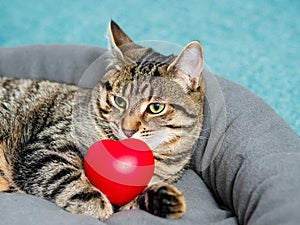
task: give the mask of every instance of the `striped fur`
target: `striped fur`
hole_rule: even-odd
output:
[[[105,196],[91,185],[83,172],[83,158],[88,147],[94,142],[100,139],[112,139],[137,138],[143,140],[152,148],[155,158],[155,173],[148,188],[133,201],[118,210],[137,208],[145,210],[155,215],[168,218],[179,218],[184,212],[186,207],[183,195],[171,183],[179,179],[183,171],[189,164],[194,145],[200,133],[202,124],[202,112],[204,97],[204,84],[201,77],[202,50],[200,44],[195,42],[188,44],[179,56],[164,56],[151,49],[134,44],[128,36],[112,21],[110,27],[112,49],[108,68],[106,73],[93,91],[86,90],[73,86],[45,81],[35,81],[0,77],[0,191],[26,193],[36,195],[53,202],[64,209],[73,213],[90,215],[104,221],[113,213],[113,207]]]

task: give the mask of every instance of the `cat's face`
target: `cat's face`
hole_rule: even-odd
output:
[[[194,97],[187,93],[185,89],[176,82],[172,76],[166,69],[166,65],[160,65],[159,67],[152,63],[150,68],[155,70],[156,76],[151,75],[148,62],[130,65],[118,71],[114,71],[105,82],[102,94],[105,94],[105,104],[101,105],[105,108],[100,115],[108,121],[113,134],[117,139],[134,138],[140,139],[147,143],[153,150],[159,146],[168,143],[176,143],[181,137],[189,135],[189,133],[199,120],[199,99]]]

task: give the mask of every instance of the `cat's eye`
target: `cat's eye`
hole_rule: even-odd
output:
[[[115,103],[121,108],[125,108],[126,106],[126,102],[122,97],[116,96],[114,98]]]
[[[153,103],[149,104],[149,105],[147,109],[147,112],[152,114],[156,114],[160,113],[164,110],[165,106],[165,104],[161,103]]]

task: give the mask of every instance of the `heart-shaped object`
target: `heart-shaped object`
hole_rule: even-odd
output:
[[[84,159],[84,167],[85,173],[91,183],[103,193],[105,194],[112,204],[119,206],[125,205],[131,201],[146,188],[154,173],[154,158],[151,150],[146,143],[137,139],[130,138],[119,141],[107,140],[102,140],[95,143],[88,149]]]

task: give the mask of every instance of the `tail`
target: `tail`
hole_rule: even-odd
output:
[[[7,151],[6,145],[5,142],[0,142],[0,192],[17,192],[18,190],[14,184],[13,179],[13,175],[11,167],[12,166],[9,158],[6,153]]]

